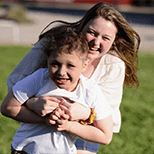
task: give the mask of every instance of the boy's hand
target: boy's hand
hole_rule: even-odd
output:
[[[61,131],[66,130],[67,131],[69,129],[70,125],[69,126],[70,122],[69,120],[68,122],[69,116],[70,115],[65,114],[64,110],[63,110],[58,107],[59,108],[56,108],[53,112],[50,117],[54,120],[56,121],[56,126],[58,131]]]
[[[58,118],[57,123],[56,127],[57,125],[57,130],[60,131],[69,131],[72,125],[72,121],[68,121],[68,119],[59,119]]]

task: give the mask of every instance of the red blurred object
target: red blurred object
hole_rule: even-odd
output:
[[[119,5],[131,5],[131,0],[62,0],[64,1],[60,0],[1,0],[1,2],[31,2],[50,3],[50,4],[53,3],[66,3],[70,4],[75,3],[95,4],[99,2],[105,2],[110,4]]]
[[[123,4],[127,5],[130,5],[131,4],[131,0],[74,0],[74,3],[92,3],[105,2],[109,4],[125,5]]]

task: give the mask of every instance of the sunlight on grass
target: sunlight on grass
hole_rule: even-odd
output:
[[[0,80],[0,105],[2,101],[7,93],[7,86],[6,82],[8,75],[12,72],[15,67],[29,51],[31,47],[17,46],[0,46],[0,73],[1,71]],[[17,122],[9,118],[5,117],[0,114],[0,123],[1,121],[0,128],[0,154],[9,154],[12,140],[12,138],[14,135],[16,131],[19,126],[19,122]]]
[[[154,140],[154,132],[153,134],[154,123],[153,118],[154,120],[154,97],[153,99],[154,91],[154,78],[153,80],[154,72],[153,68],[154,64],[154,54],[150,54],[140,53],[139,56],[139,69],[138,73],[140,84],[139,88],[138,89],[125,87],[124,90],[123,98],[121,106],[122,122],[121,130],[119,134],[114,134],[113,139],[110,145],[106,146],[101,145],[100,147],[99,154],[150,154],[154,153],[154,148],[152,143]]]
[[[138,89],[124,87],[124,93],[122,103],[120,108],[122,116],[122,125],[121,130],[119,134],[114,134],[113,139],[110,145],[101,145],[98,154],[150,154],[154,153],[154,145],[153,147],[154,135],[153,131],[154,125],[154,101],[153,97],[154,93],[154,78],[153,80],[154,72],[153,68],[154,64],[154,54],[145,54],[145,52],[139,54],[139,69],[138,74],[140,82],[140,85]],[[8,76],[16,66],[29,51],[31,47],[15,46],[0,46],[0,69],[1,73],[0,78],[0,101],[2,101],[7,93],[7,88],[6,81]],[[0,119],[1,123],[0,128],[0,154],[10,154],[10,148],[13,136],[19,126],[19,123],[13,120],[0,115]]]

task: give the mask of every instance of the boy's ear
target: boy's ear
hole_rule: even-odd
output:
[[[86,70],[89,63],[89,59],[86,59],[83,65],[83,69],[82,72],[84,72]]]

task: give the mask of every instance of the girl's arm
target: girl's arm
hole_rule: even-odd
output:
[[[8,89],[8,93],[10,91],[13,86],[14,86],[16,82],[22,79],[31,74],[37,69],[38,69],[38,68],[45,58],[44,49],[44,47],[42,43],[43,43],[44,39],[43,39],[39,41],[30,51],[23,59],[13,71],[9,76],[7,80]]]
[[[61,101],[55,98],[56,97],[48,96],[41,96],[39,97],[33,97],[27,100],[26,105],[27,108],[36,113],[40,116],[43,117],[50,113],[58,106],[60,105],[58,105],[60,102]]]
[[[17,100],[14,96],[13,91],[12,93],[12,89],[7,95],[3,101],[1,107],[1,112],[4,116],[9,117],[16,120],[20,122],[31,123],[45,123],[45,118],[44,118],[40,116],[28,109],[18,101]]]
[[[77,121],[82,119],[83,120],[89,119],[88,118],[90,114],[90,108],[86,107],[79,103],[77,103],[73,101],[68,98],[66,98],[64,99],[69,101],[69,102],[62,100],[59,105],[60,105],[60,108],[64,110],[69,116],[70,117],[69,120],[77,120]],[[50,113],[51,113],[54,108],[55,108],[53,100],[54,102],[58,101],[51,96],[41,96],[43,97],[33,98],[29,99],[26,103],[26,106],[31,110],[35,112],[39,115],[41,116],[45,116]],[[56,106],[58,105],[56,104],[55,104]],[[70,102],[72,103],[69,103]]]

